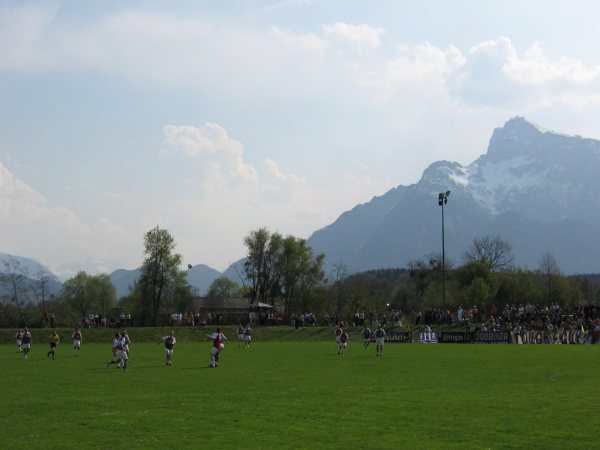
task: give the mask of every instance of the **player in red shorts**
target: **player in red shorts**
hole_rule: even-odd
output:
[[[227,342],[227,338],[225,336],[221,331],[219,326],[214,333],[210,335],[206,335],[206,340],[212,340],[212,344],[210,353],[211,357],[211,361],[208,367],[215,368],[218,366],[219,360],[219,356],[220,352],[224,349],[224,343]]]

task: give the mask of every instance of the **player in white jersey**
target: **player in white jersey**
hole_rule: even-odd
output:
[[[220,327],[217,327],[216,331],[210,335],[206,335],[206,339],[212,341],[210,356],[211,354],[211,361],[208,367],[215,368],[219,365],[219,356],[221,352],[224,348],[224,343],[227,342],[227,338],[225,336],[221,331]]]
[[[385,330],[380,326],[382,325],[378,325],[378,326],[374,333],[375,334],[376,346],[376,356],[383,356],[384,341],[385,339],[386,334]]]

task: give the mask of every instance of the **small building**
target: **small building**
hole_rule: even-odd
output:
[[[200,312],[200,322],[209,325],[223,324],[221,325],[244,324],[259,325],[259,321],[263,324],[262,318],[269,315],[274,312],[276,308],[272,305],[260,302],[257,304],[251,305],[248,298],[244,297],[230,297],[226,298],[208,297],[196,297],[196,311]]]

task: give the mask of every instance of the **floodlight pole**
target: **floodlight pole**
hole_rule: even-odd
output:
[[[445,261],[445,237],[444,214],[444,205],[447,203],[450,192],[449,190],[444,193],[439,193],[438,201],[438,205],[441,206],[442,216],[442,282],[443,312],[443,324],[446,324],[446,289],[445,284],[446,284]]]

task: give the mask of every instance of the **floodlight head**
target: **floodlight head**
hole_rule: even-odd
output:
[[[449,189],[445,194],[446,198],[449,197],[449,196],[451,192]]]

